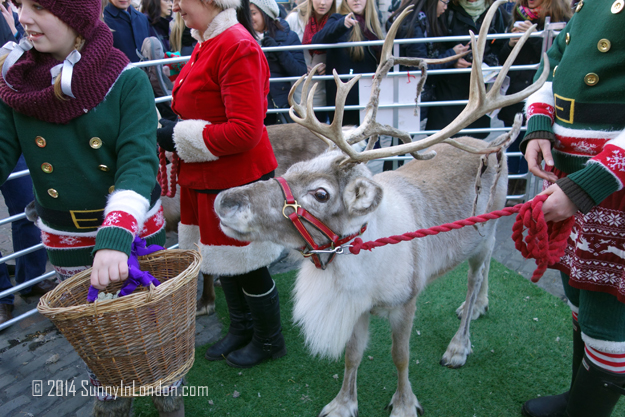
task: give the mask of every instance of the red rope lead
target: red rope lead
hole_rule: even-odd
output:
[[[528,202],[504,209],[426,229],[421,229],[414,232],[382,238],[373,241],[363,242],[361,238],[356,238],[349,249],[352,254],[357,254],[362,250],[368,250],[389,244],[396,244],[401,242],[462,228],[513,214],[518,213],[513,229],[512,238],[515,242],[515,246],[526,259],[532,258],[536,260],[537,268],[532,277],[532,282],[537,282],[548,267],[556,263],[564,253],[566,243],[574,222],[574,216],[562,222],[546,224],[542,210],[542,204],[547,199],[547,195],[541,195]],[[526,228],[528,232],[524,243],[523,234]]]
[[[159,168],[157,174],[157,180],[161,188],[161,196],[166,196],[171,198],[175,196],[177,188],[177,179],[179,160],[177,153],[173,153],[172,160],[172,165],[169,180],[167,177],[166,159],[165,152],[162,148],[159,148]]]

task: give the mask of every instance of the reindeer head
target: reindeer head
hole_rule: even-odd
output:
[[[289,185],[297,203],[339,235],[349,235],[357,232],[379,205],[383,197],[382,189],[372,178],[372,174],[364,164],[341,164],[345,157],[342,152],[335,150],[325,153],[311,160],[294,164],[283,176]],[[242,241],[272,241],[293,249],[303,247],[306,242],[290,221],[283,213],[285,198],[279,183],[273,179],[227,190],[219,194],[215,202],[215,210],[221,221],[222,230],[229,236]],[[319,230],[308,224],[304,225],[317,244],[323,244],[329,241]]]

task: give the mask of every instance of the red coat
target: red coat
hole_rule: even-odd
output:
[[[270,72],[265,56],[258,44],[243,27],[229,13],[223,12],[216,18],[218,24],[202,35],[205,39],[197,44],[188,63],[184,66],[176,81],[173,91],[172,108],[181,118],[174,130],[174,141],[181,160],[179,175],[180,186],[198,190],[209,189],[224,189],[249,183],[274,170],[277,164],[263,121],[266,114]]]

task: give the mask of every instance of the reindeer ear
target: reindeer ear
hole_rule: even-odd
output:
[[[345,204],[350,214],[355,215],[364,215],[376,210],[382,199],[383,191],[381,187],[370,179],[362,177],[360,177],[351,181],[346,187],[343,198]]]

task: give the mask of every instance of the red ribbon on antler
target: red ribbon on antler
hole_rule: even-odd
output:
[[[548,267],[553,265],[563,256],[566,246],[567,240],[571,232],[575,219],[571,217],[561,222],[545,222],[542,206],[548,195],[539,195],[530,201],[500,210],[446,224],[399,235],[378,239],[374,241],[363,242],[361,238],[356,238],[349,249],[352,254],[357,254],[362,250],[368,250],[389,244],[395,244],[405,241],[449,231],[518,213],[513,229],[512,238],[515,242],[516,249],[520,251],[524,258],[536,260],[537,267],[531,278],[532,282],[537,282],[542,276]],[[527,236],[523,239],[523,233],[527,228]]]
[[[169,180],[167,177],[167,167],[166,169],[167,162],[165,152],[166,151],[159,147],[159,168],[157,174],[157,180],[161,188],[161,196],[165,196],[171,198],[175,196],[177,188],[177,178],[179,163],[179,158],[176,152],[172,154],[172,166]]]

